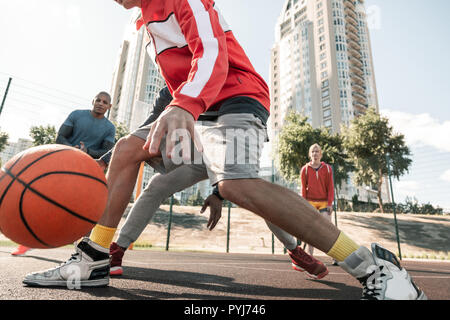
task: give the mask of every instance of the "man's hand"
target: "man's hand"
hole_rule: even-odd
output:
[[[154,123],[150,131],[146,142],[142,148],[149,151],[150,156],[157,156],[159,153],[160,144],[163,137],[167,134],[166,141],[166,154],[168,158],[172,158],[172,152],[175,146],[177,135],[180,135],[181,145],[183,152],[182,156],[184,160],[189,160],[191,155],[186,151],[190,150],[190,139],[182,138],[189,136],[193,139],[196,147],[199,152],[203,152],[199,138],[195,135],[195,131],[194,127],[195,123],[194,117],[187,111],[178,107],[168,107]]]
[[[210,231],[213,230],[216,225],[220,219],[221,218],[222,204],[222,200],[221,200],[216,196],[212,194],[208,196],[203,205],[201,209],[200,213],[204,213],[207,207],[209,206],[210,208],[210,215],[209,220],[207,224],[207,227]]]
[[[95,159],[95,160],[100,167],[104,170],[106,170],[107,166],[107,164],[101,159]]]
[[[87,148],[82,140],[81,142],[80,140],[80,145],[76,145],[75,148],[77,148],[86,153],[87,153]]]
[[[332,206],[327,206],[327,210],[329,216],[330,215],[332,214],[332,208],[333,210]]]

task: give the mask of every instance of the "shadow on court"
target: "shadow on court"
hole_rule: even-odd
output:
[[[119,278],[112,278],[113,286],[97,289],[81,289],[85,292],[98,298],[115,297],[122,299],[204,299],[256,299],[275,299],[321,299],[329,300],[358,299],[362,290],[357,287],[335,282],[319,280],[318,282],[329,287],[329,289],[303,288],[284,288],[261,285],[254,283],[237,283],[235,278],[203,273],[129,267],[124,267],[124,276],[120,277],[120,282],[135,283],[135,288],[120,288],[113,285]],[[146,287],[162,287],[171,287],[170,292],[164,291],[152,290]],[[313,280],[306,280],[314,288]],[[187,294],[186,289],[194,292]]]

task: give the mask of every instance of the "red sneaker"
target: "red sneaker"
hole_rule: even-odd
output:
[[[316,259],[308,254],[298,245],[293,251],[288,250],[289,255],[292,261],[292,265],[293,269],[301,272],[305,272],[310,277],[316,279],[322,279],[328,274],[328,270],[326,266],[320,261]]]
[[[116,242],[112,242],[110,246],[110,275],[113,276],[120,276],[123,274],[122,261],[125,251],[122,247],[118,246]]]
[[[24,245],[19,245],[15,251],[11,252],[11,255],[16,256],[21,256],[23,255],[30,250],[32,249],[30,247],[22,246]]]

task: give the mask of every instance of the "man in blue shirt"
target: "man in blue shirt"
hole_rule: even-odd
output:
[[[72,146],[78,148],[87,153],[94,158],[99,158],[113,147],[115,143],[115,127],[104,115],[111,107],[111,98],[109,94],[105,92],[99,92],[93,100],[92,105],[92,110],[76,110],[71,113],[59,129],[56,143]]]

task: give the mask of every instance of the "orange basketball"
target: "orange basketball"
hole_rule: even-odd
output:
[[[78,149],[63,145],[45,145],[28,149],[16,155],[2,167],[0,175],[0,232],[13,241],[32,248],[50,248],[59,247],[73,242],[87,234],[101,217],[105,208],[107,199],[107,186],[105,176],[99,165],[87,154]]]

